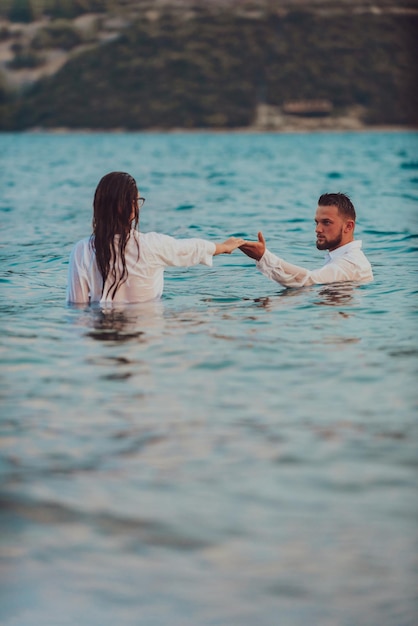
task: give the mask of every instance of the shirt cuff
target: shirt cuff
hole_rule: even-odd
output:
[[[215,253],[216,249],[216,244],[212,242],[208,241],[205,241],[206,245],[206,255],[205,253],[203,260],[202,258],[201,264],[203,264],[209,267],[213,267],[213,257]]]
[[[256,261],[256,266],[260,271],[264,273],[266,271],[275,267],[280,263],[281,259],[272,253],[267,249],[266,249],[263,255],[260,260]]]

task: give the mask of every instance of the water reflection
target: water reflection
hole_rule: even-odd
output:
[[[267,296],[267,297],[254,298],[254,302],[259,308],[263,308],[268,309],[271,307],[271,298]]]
[[[284,304],[286,299],[291,298],[296,298],[296,300],[303,299],[305,298],[306,288],[302,289],[284,289],[271,296],[256,297],[253,301],[257,307],[264,309],[271,310],[275,308],[276,306]]]
[[[329,284],[319,290],[318,294],[319,298],[313,302],[314,305],[337,306],[353,304],[356,286],[355,283],[346,282],[348,283]]]
[[[258,307],[268,309],[284,299],[295,298],[298,300],[302,299],[306,304],[306,293],[314,291],[316,298],[313,302],[309,302],[309,304],[330,306],[353,305],[354,301],[354,297],[359,286],[356,283],[348,282],[346,283],[335,283],[322,286],[316,292],[317,287],[315,286],[298,289],[285,289],[277,294],[277,298],[269,296],[255,298],[254,302]]]
[[[93,329],[86,334],[88,336],[99,341],[124,342],[134,339],[140,339],[144,335],[144,331],[139,329],[137,324],[138,320],[127,315],[125,311],[111,310],[101,310],[95,312],[93,318]]]
[[[143,342],[147,333],[154,330],[160,330],[164,324],[164,308],[161,301],[140,304],[115,305],[115,304],[95,305],[88,307],[74,305],[70,308],[78,308],[84,312],[76,321],[77,325],[85,326],[89,329],[86,335],[98,341],[125,343],[133,340]]]

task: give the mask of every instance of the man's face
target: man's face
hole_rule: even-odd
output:
[[[329,250],[331,251],[342,245],[344,229],[344,222],[340,215],[336,206],[318,206],[315,217],[316,228],[315,231],[317,236],[316,247],[320,250]]]

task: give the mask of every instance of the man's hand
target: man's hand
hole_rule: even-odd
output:
[[[256,242],[246,241],[243,245],[239,246],[240,250],[250,257],[258,261],[261,259],[265,252],[266,248],[266,243],[264,238],[262,232],[258,232],[258,241]]]
[[[216,248],[215,255],[222,254],[229,254],[239,247],[246,243],[245,239],[235,237],[231,237],[220,244],[216,244]]]

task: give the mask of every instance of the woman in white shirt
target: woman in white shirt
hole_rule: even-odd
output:
[[[132,176],[123,172],[111,172],[103,177],[98,184],[94,197],[93,234],[89,237],[78,242],[73,249],[70,257],[67,292],[67,302],[74,303],[113,302],[118,303],[139,303],[160,298],[163,292],[164,276],[164,268],[168,266],[190,266],[200,264],[212,266],[213,256],[223,253],[228,254],[245,243],[243,239],[232,237],[218,244],[198,238],[186,239],[178,239],[154,232],[142,233],[138,231],[139,211],[145,200],[140,198],[136,182]]]

